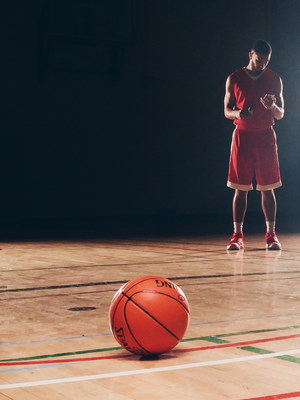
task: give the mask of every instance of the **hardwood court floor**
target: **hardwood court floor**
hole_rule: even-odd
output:
[[[3,243],[0,255],[0,400],[99,400],[160,400],[168,398],[175,400],[190,400],[300,399],[300,234],[279,235],[284,248],[281,252],[265,250],[263,235],[248,235],[244,251],[226,253],[225,245],[228,238],[222,236],[142,239],[106,239],[27,241]],[[108,310],[112,297],[122,284],[133,278],[148,274],[168,277],[181,287],[188,298],[191,310],[190,324],[184,338],[174,350],[161,356],[157,359],[144,361],[120,348],[110,333],[108,321]]]

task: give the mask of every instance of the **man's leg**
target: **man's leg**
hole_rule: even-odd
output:
[[[275,228],[277,208],[277,204],[275,195],[274,190],[261,191],[262,208],[264,215],[266,223],[266,245],[268,249],[273,250],[280,250],[281,246],[276,235]]]
[[[230,239],[230,240],[227,246],[227,250],[238,250],[243,248],[243,223],[247,207],[247,203],[248,193],[247,191],[237,190],[236,188],[232,204],[232,208],[234,228],[234,232]]]
[[[275,195],[274,190],[269,190],[261,192],[262,208],[265,218],[266,222],[270,222],[275,224],[277,208],[277,204]]]
[[[237,190],[236,188],[235,193],[233,199],[232,207],[233,215],[233,219],[234,223],[239,223],[243,224],[244,219],[247,207],[247,201],[248,193],[247,191]]]

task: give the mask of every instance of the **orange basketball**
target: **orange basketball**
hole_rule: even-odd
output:
[[[110,306],[109,315],[110,328],[117,342],[125,349],[135,354],[147,355],[164,353],[174,348],[183,337],[188,326],[189,320],[189,305],[185,295],[179,287],[168,279],[158,276],[142,276],[128,282],[120,288],[113,298]]]

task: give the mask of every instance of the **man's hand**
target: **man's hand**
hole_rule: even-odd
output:
[[[253,111],[255,110],[251,107],[248,107],[248,109],[243,109],[239,111],[239,118],[237,118],[243,120],[251,118],[253,115]]]
[[[275,95],[271,94],[265,94],[265,96],[260,98],[260,100],[262,104],[266,109],[271,110],[275,108],[276,104],[276,99]]]

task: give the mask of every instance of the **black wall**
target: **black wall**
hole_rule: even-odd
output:
[[[0,150],[1,180],[0,221],[14,221],[24,219],[99,217],[142,215],[230,215],[233,191],[226,187],[228,157],[233,124],[222,115],[225,81],[228,74],[248,62],[248,51],[253,41],[260,37],[270,40],[274,53],[269,67],[275,69],[283,79],[287,116],[276,124],[284,186],[277,191],[279,212],[282,217],[297,216],[300,197],[299,179],[300,81],[300,4],[299,0],[210,1],[203,3],[197,0],[130,0],[83,1],[50,0],[45,2],[34,0],[13,0],[1,6],[1,141]],[[260,213],[260,196],[255,192],[249,197],[249,212]]]

